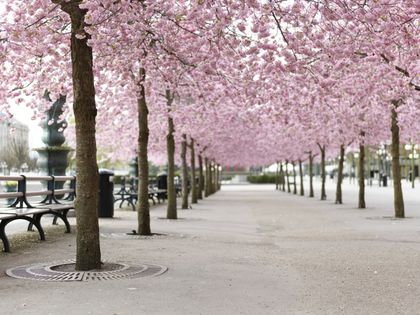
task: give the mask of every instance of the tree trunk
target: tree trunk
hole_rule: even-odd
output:
[[[414,190],[415,186],[415,147],[413,143],[411,151],[412,158],[411,159],[411,186]]]
[[[275,189],[278,190],[279,190],[279,162],[276,163],[276,168],[275,183]]]
[[[173,132],[175,131],[174,126],[173,118],[171,116],[171,107],[173,99],[171,92],[167,89],[166,94],[168,110],[168,123],[167,146],[168,163],[167,186],[167,196],[168,200],[167,209],[167,219],[177,219],[177,200],[175,182],[174,183],[175,175],[175,144]]]
[[[217,164],[216,173],[216,179],[217,177],[216,186],[216,190],[219,191],[221,187],[220,171],[220,166],[221,165]]]
[[[181,151],[182,171],[182,203],[181,208],[184,209],[188,209],[188,168],[186,159],[187,145],[187,141],[186,136],[187,135],[183,134],[183,140],[181,146]]]
[[[209,164],[209,194],[212,195],[214,193],[213,188],[214,188],[213,183],[214,180],[213,175],[213,162],[210,161]]]
[[[294,186],[293,190],[293,194],[297,194],[297,190],[296,175],[295,162],[292,163],[293,171],[293,181],[294,179],[293,188]]]
[[[392,157],[393,186],[394,188],[394,205],[395,217],[400,218],[404,218],[405,216],[404,204],[403,195],[401,184],[400,154],[399,152],[400,142],[400,134],[399,136],[400,129],[398,123],[398,115],[396,110],[400,104],[401,100],[392,101],[393,106],[391,113],[392,123],[391,127],[392,137],[391,151]]]
[[[143,235],[151,235],[149,205],[148,195],[149,177],[148,154],[148,142],[149,138],[148,117],[148,109],[146,101],[144,84],[145,80],[145,71],[142,67],[140,70],[140,96],[138,99],[138,120],[139,126],[138,149],[139,178],[137,207],[138,217],[138,234]]]
[[[214,172],[213,170],[214,174],[213,175],[214,181],[213,190],[215,194],[218,190],[218,165],[215,161],[214,166]]]
[[[217,191],[217,185],[218,187],[217,182],[218,181],[217,174],[217,164],[218,163],[214,162],[213,173],[213,193],[216,193]]]
[[[303,161],[299,160],[299,167],[300,183],[300,195],[303,196],[304,196],[304,191],[303,174],[302,162]]]
[[[290,181],[288,169],[288,160],[286,160],[286,172],[287,188],[287,192],[290,193],[291,193]]]
[[[96,157],[95,122],[97,112],[95,98],[92,49],[87,45],[88,35],[82,39],[76,38],[76,33],[83,29],[85,16],[88,11],[80,9],[78,3],[62,3],[61,8],[71,17],[71,54],[74,103],[73,108],[75,117],[76,141],[76,167],[77,185],[76,190],[77,198],[75,202],[77,229],[76,244],[77,248],[76,255],[76,270],[83,271],[101,268],[101,258],[97,209],[98,201],[99,179]]]
[[[191,159],[191,203],[193,204],[197,204],[197,188],[196,179],[195,160],[195,154],[194,141],[195,140],[191,139],[190,149]]]
[[[371,175],[371,156],[370,152],[369,147],[365,147],[365,153],[367,168],[367,172],[365,172],[369,175],[367,177],[369,187],[370,186],[372,186],[372,179],[370,175]]]
[[[201,155],[198,156],[199,166],[199,178],[198,191],[197,196],[199,200],[203,199],[204,180],[203,169],[203,160]]]
[[[285,178],[283,169],[283,165],[284,164],[280,163],[280,184],[282,188],[281,188],[284,193],[286,191],[285,184]]]
[[[223,168],[220,164],[219,166],[220,168],[218,172],[219,184],[218,190],[221,190],[222,184]]]
[[[327,199],[325,186],[326,182],[326,174],[325,155],[325,145],[322,146],[318,144],[321,154],[321,177],[322,181],[321,192],[321,200],[325,200]]]
[[[420,154],[418,154],[417,165],[419,171],[420,173]],[[419,182],[420,180],[420,175],[419,177]]]
[[[360,150],[359,157],[359,170],[358,174],[359,178],[359,189],[358,208],[362,209],[366,208],[365,199],[365,170],[364,166],[365,154],[365,148],[363,144],[360,144],[359,149]]]
[[[342,189],[343,173],[345,149],[344,145],[341,145],[340,148],[340,153],[338,170],[337,179],[336,198],[335,204],[342,204]]]
[[[209,171],[210,167],[209,163],[208,158],[205,158],[205,192],[205,197],[208,197],[210,194],[210,180]]]
[[[312,198],[314,197],[313,178],[313,160],[314,158],[311,151],[309,154],[309,182],[310,188],[309,197]]]
[[[214,192],[217,192],[218,190],[218,165],[216,162],[214,165]]]

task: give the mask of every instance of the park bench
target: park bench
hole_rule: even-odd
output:
[[[133,189],[133,184],[131,180],[130,185],[130,187],[127,187],[126,181],[126,177],[121,177],[121,185],[119,191],[117,191],[114,195],[114,203],[118,202],[119,201],[120,202],[119,207],[120,209],[123,205],[125,201],[127,203],[132,206],[132,202],[130,194],[131,194]]]
[[[0,176],[0,181],[14,181],[18,183],[16,192],[8,192],[0,193],[0,199],[11,199],[15,200],[8,206],[4,206],[0,207],[0,237],[3,243],[4,251],[9,253],[10,245],[5,230],[6,226],[11,222],[17,220],[24,220],[29,221],[28,230],[31,230],[34,225],[38,231],[40,240],[45,240],[45,234],[41,222],[41,218],[48,213],[54,217],[53,222],[55,225],[58,217],[64,222],[66,229],[66,233],[70,233],[70,225],[67,218],[68,211],[74,209],[75,187],[75,176],[28,176],[20,175],[18,176]],[[47,182],[46,189],[35,191],[27,191],[27,181],[32,181]],[[69,189],[57,189],[57,183],[63,183],[70,180],[70,185]],[[37,203],[31,202],[27,199],[31,197],[44,197],[41,201]]]
[[[167,199],[167,190],[165,189],[157,189],[155,188],[150,192],[154,193],[155,196],[158,201],[158,203],[163,202]]]
[[[114,194],[117,198],[114,198],[114,202],[120,202],[119,207],[120,209],[125,201],[131,207],[135,212],[135,206],[138,200],[138,179],[134,177],[130,178],[130,185],[128,188],[127,186],[125,177],[121,177],[121,186],[119,191]],[[157,189],[153,187],[149,187],[148,194],[148,199],[152,201],[153,205],[156,205],[156,199],[158,203],[166,199],[167,191],[163,189]]]

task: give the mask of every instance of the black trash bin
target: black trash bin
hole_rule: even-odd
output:
[[[157,192],[158,202],[162,201],[163,203],[167,198],[167,194],[168,184],[167,186],[168,177],[166,173],[161,173],[157,175]]]
[[[157,175],[157,187],[158,189],[167,190],[167,174],[165,173],[161,173]]]
[[[114,213],[114,204],[113,189],[114,187],[113,182],[110,181],[110,177],[114,175],[114,172],[109,170],[103,169],[99,169],[99,192],[98,213],[98,217],[105,218],[112,218]]]
[[[382,178],[382,183],[383,187],[387,187],[387,175],[383,175]]]

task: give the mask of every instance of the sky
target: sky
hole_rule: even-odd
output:
[[[29,130],[28,141],[30,149],[44,146],[44,145],[41,139],[42,135],[42,129],[39,125],[40,121],[38,120],[31,120],[32,114],[31,110],[23,106],[12,106],[11,110],[10,110],[16,120],[28,126]]]
[[[16,120],[28,126],[29,130],[29,140],[28,138],[30,148],[34,148],[43,146],[43,143],[41,139],[42,135],[42,130],[39,126],[40,120],[31,120],[32,114],[31,110],[23,106],[13,106],[10,110]],[[8,0],[0,0],[0,13],[1,15],[4,11],[5,6]]]

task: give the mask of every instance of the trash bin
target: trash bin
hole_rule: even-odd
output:
[[[110,177],[114,175],[114,172],[109,170],[103,169],[99,169],[99,192],[98,213],[98,217],[105,218],[103,217],[111,218],[113,217],[114,211],[113,182],[110,181]]]
[[[167,190],[167,174],[165,173],[161,173],[157,175],[157,187],[158,189]]]
[[[383,175],[382,178],[382,185],[383,187],[387,187],[387,175]]]

